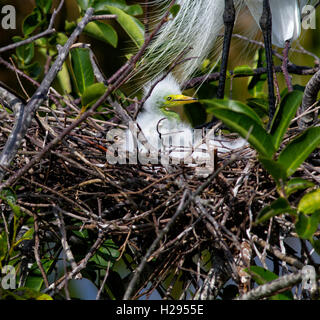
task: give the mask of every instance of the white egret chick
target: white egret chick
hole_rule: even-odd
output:
[[[162,81],[156,80],[147,84],[144,89],[145,98],[150,93],[150,89],[153,88],[152,92],[145,102],[143,110],[139,114],[137,118],[137,122],[148,142],[157,153],[154,157],[158,158],[158,151],[162,155],[166,155],[174,159],[182,159],[187,161],[184,163],[191,163],[192,159],[200,162],[210,159],[213,150],[217,148],[219,152],[225,152],[242,147],[248,143],[242,138],[231,140],[227,138],[215,137],[214,132],[211,131],[210,136],[206,137],[204,144],[202,141],[203,137],[199,128],[197,132],[187,123],[183,122],[180,118],[179,114],[173,111],[172,107],[193,103],[197,101],[195,98],[183,95],[178,83],[172,74],[168,74]],[[128,128],[126,136],[128,143],[128,151],[132,152],[134,149],[134,143],[131,131]],[[152,151],[145,145],[138,141],[138,152],[145,153]]]
[[[181,105],[190,104],[196,102],[196,98],[183,95],[179,86],[172,74],[168,74],[163,80],[159,81],[159,78],[148,83],[144,88],[144,96],[150,95],[146,100],[142,110],[137,117],[137,122],[139,125],[149,144],[156,150],[164,151],[166,149],[171,147],[175,148],[179,148],[188,146],[191,147],[193,142],[193,132],[191,126],[181,120],[179,114],[172,110],[172,108]],[[133,147],[133,142],[131,134],[129,134],[129,151],[132,151]],[[139,151],[145,151],[145,146],[138,144]],[[151,88],[152,90],[151,95],[150,93]]]

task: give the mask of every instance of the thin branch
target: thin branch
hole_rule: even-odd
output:
[[[44,31],[38,34],[21,41],[8,45],[4,47],[0,48],[0,53],[17,48],[18,47],[31,43],[40,38],[50,35],[56,31],[53,27],[54,21],[56,17],[56,16],[63,6],[64,0],[62,0],[59,5],[57,9],[54,9],[54,11],[51,17],[48,28]]]

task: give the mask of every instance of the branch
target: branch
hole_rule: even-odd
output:
[[[68,55],[70,48],[75,41],[82,32],[84,28],[89,22],[94,10],[89,7],[85,15],[71,35],[70,37],[59,53],[57,58],[46,75],[41,84],[33,95],[28,103],[25,107],[22,115],[19,113],[19,121],[16,121],[15,128],[10,135],[8,140],[0,156],[0,166],[4,167],[7,167],[14,157],[33,119],[34,114],[41,104],[47,97],[50,86]],[[3,178],[5,171],[0,167],[0,182]]]
[[[25,173],[34,165],[51,149],[56,145],[77,126],[86,119],[94,114],[95,110],[103,103],[112,92],[120,87],[123,81],[133,69],[135,65],[144,52],[154,36],[167,19],[168,13],[161,21],[152,34],[148,38],[137,54],[133,57],[109,79],[108,83],[113,83],[108,88],[104,95],[100,97],[92,107],[84,113],[68,127],[63,130],[62,133],[55,138],[40,152],[23,167],[1,184],[0,185],[0,190],[11,185]],[[54,66],[58,64],[58,67],[61,68],[63,61],[61,61],[62,58],[60,54],[44,80],[31,99],[29,103],[29,118],[24,117],[24,121],[28,120],[31,122],[32,118],[30,109],[34,111],[44,99],[48,90],[43,90],[44,83]],[[85,24],[89,22],[93,12],[93,9],[88,9],[85,16],[74,31],[61,51],[65,60],[66,56],[66,53],[70,48],[74,41],[86,25]],[[12,159],[17,151],[22,139],[14,145],[15,150],[11,152]],[[176,1],[172,0],[171,7]],[[0,164],[0,174],[2,169],[1,168],[1,161]],[[39,103],[35,104],[35,99]],[[61,64],[56,61],[60,60]],[[68,46],[68,50],[64,49]],[[50,85],[50,83],[46,83],[46,85]],[[27,132],[21,132],[24,134]]]
[[[44,31],[38,34],[24,40],[20,41],[16,43],[11,44],[7,46],[0,48],[0,53],[17,48],[18,47],[31,43],[36,40],[40,38],[44,37],[53,33],[56,31],[53,27],[54,19],[55,21],[56,16],[61,9],[64,2],[64,0],[62,0],[59,5],[57,9],[54,9],[54,11],[51,17],[50,22],[48,28]]]
[[[201,84],[219,80],[220,75],[219,71],[211,74],[194,78],[185,82],[183,85],[183,89],[189,89],[197,86]],[[317,66],[312,68],[304,66],[298,66],[294,64],[290,63],[288,66],[288,72],[299,75],[313,75],[320,70],[319,66]],[[262,68],[253,69],[252,72],[248,73],[234,74],[234,71],[229,71],[231,77],[236,78],[249,77],[254,76],[258,76],[267,73],[267,68],[260,67]],[[282,73],[282,66],[275,66],[274,69],[276,73]]]
[[[317,274],[316,276],[315,269],[311,266],[308,265],[298,272],[283,276],[275,280],[265,284],[261,285],[256,288],[237,298],[236,300],[257,300],[266,297],[270,296],[281,290],[292,287],[302,281],[303,283],[303,290],[314,290],[316,280]],[[312,282],[311,286],[308,284]]]

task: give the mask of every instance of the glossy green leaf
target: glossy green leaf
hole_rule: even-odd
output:
[[[118,36],[116,32],[112,26],[98,21],[94,21],[92,22],[91,22],[85,27],[84,32],[88,35],[97,39],[105,42],[112,45],[113,47],[117,47],[118,41]]]
[[[250,268],[245,270],[247,271],[258,285],[262,285],[275,280],[279,277],[274,273],[261,267],[257,266],[250,266]],[[287,291],[270,297],[271,300],[293,300],[293,296],[291,291]]]
[[[50,10],[52,5],[52,0],[36,0],[36,4],[38,8],[39,7],[45,14],[49,13]]]
[[[31,228],[23,234],[23,236],[13,245],[16,246],[20,244],[18,243],[22,243],[20,242],[27,240],[31,240],[33,239],[34,229],[35,228]]]
[[[303,190],[314,186],[315,185],[313,182],[300,178],[293,178],[287,182],[285,188],[286,195],[289,196],[293,193],[299,190]]]
[[[87,87],[88,87],[94,83],[94,74],[90,59],[89,53],[89,49],[80,48],[76,48],[71,51],[71,55],[72,67],[74,74],[75,82],[77,86],[78,91],[81,96]]]
[[[21,287],[14,290],[1,290],[0,295],[1,293],[1,298],[5,300],[53,300],[52,297],[47,294],[42,293],[38,291],[31,289],[27,287]]]
[[[110,238],[104,242],[103,246],[101,246],[94,256],[90,259],[90,261],[95,262],[97,267],[103,268],[107,268],[109,266],[107,265],[112,266],[116,261],[116,260],[120,255],[119,249]]]
[[[276,149],[280,147],[283,137],[287,130],[289,126],[291,121],[296,114],[297,110],[301,103],[303,95],[303,92],[299,91],[294,91],[285,95],[281,102],[280,106],[277,111],[273,120],[270,132]]]
[[[236,110],[241,110],[240,112],[232,110],[222,104],[217,103],[210,100],[204,100],[202,101],[210,105],[209,109],[212,114],[216,117],[221,120],[231,129],[239,133],[243,138],[247,139],[250,144],[259,152],[261,156],[268,158],[272,157],[275,151],[273,144],[271,140],[271,137],[262,126],[260,121],[258,122],[254,119],[258,116],[248,107],[242,107],[246,105],[240,106],[242,104],[232,104],[232,108]]]
[[[320,210],[316,211],[312,215],[308,216],[303,213],[299,213],[298,220],[295,225],[296,231],[300,238],[305,239],[310,239],[317,230],[319,225],[320,219]]]
[[[128,6],[125,0],[95,0],[92,6],[94,7],[96,13],[105,13],[106,9],[108,12],[108,6],[112,6],[122,10],[126,12],[127,14],[135,16],[141,15],[143,14],[143,10],[141,6],[142,5],[137,4],[129,5]]]
[[[124,11],[128,14],[134,16],[138,16],[143,14],[143,10],[141,6],[142,5],[136,4],[128,6],[127,6]]]
[[[320,254],[320,240],[318,239],[310,238],[309,240],[311,243],[313,247],[319,256]]]
[[[17,56],[21,62],[25,65],[29,64],[34,57],[34,43],[30,43],[30,44],[23,45],[19,47],[16,48],[16,52]]]
[[[259,213],[256,219],[256,223],[261,223],[266,221],[275,216],[286,213],[295,213],[295,210],[291,208],[291,207],[288,201],[284,198],[281,197],[276,200],[270,205],[263,208]]]
[[[249,98],[251,99],[247,99],[247,105],[253,109],[260,117],[268,115],[268,109],[269,107],[268,102],[266,99],[258,98]]]
[[[22,31],[24,35],[25,36],[29,36],[35,29],[39,27],[42,21],[42,16],[40,10],[37,8],[35,8],[24,20],[22,24]]]
[[[41,289],[44,281],[41,273],[36,263],[34,263],[26,280],[25,285],[27,287],[34,290],[39,292]],[[55,263],[55,259],[50,259],[52,260],[41,260],[42,266],[47,275],[49,271],[54,264]]]
[[[38,79],[41,74],[43,70],[43,69],[39,62],[37,61],[36,61],[33,63],[28,65],[23,69],[34,79]]]
[[[259,160],[263,166],[273,178],[279,187],[286,179],[286,171],[279,163],[274,160],[273,159],[260,156],[259,159]]]
[[[104,84],[102,83],[96,83],[90,86],[85,89],[81,98],[82,107],[83,111],[94,104],[105,92],[106,88]]]
[[[144,41],[144,31],[141,27],[141,24],[137,22],[137,20],[120,9],[112,6],[107,6],[108,10],[113,14],[117,15],[117,21],[126,32],[138,48],[139,48],[143,45]]]
[[[286,171],[286,176],[290,177],[299,167],[307,158],[318,146],[320,143],[320,127],[313,127],[308,129],[302,134],[289,143],[285,149],[281,152],[278,159],[278,163],[283,166]]]
[[[317,189],[316,191],[310,192],[303,196],[298,205],[298,211],[303,213],[306,214],[311,214],[318,210],[320,210],[320,189]]]
[[[72,88],[70,76],[66,63],[63,63],[61,70],[58,72],[57,77],[58,80],[61,88],[63,90],[63,94],[69,94],[72,92]]]
[[[86,11],[89,7],[91,7],[93,1],[91,0],[77,0],[77,2],[82,11]]]
[[[218,107],[226,108],[233,111],[244,114],[251,118],[255,121],[260,125],[262,126],[263,125],[261,120],[257,114],[249,107],[243,103],[238,101],[225,99],[213,99],[209,100],[202,100],[200,101],[208,105],[207,110],[208,113],[213,113],[214,115],[214,110]]]
[[[248,90],[251,95],[256,98],[264,98],[265,101],[267,101],[266,95],[264,89],[267,77],[266,73],[263,73],[263,74],[250,77],[249,80]],[[265,50],[261,48],[256,51],[256,53],[253,66],[252,66],[254,69],[266,66],[266,63]]]

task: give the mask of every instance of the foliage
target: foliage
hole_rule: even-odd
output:
[[[41,168],[36,173],[44,181],[32,191],[40,197],[30,200],[32,210],[24,210],[18,199],[24,199],[32,187],[27,183],[3,190],[0,196],[2,214],[0,218],[0,269],[7,265],[13,266],[16,274],[16,284],[14,289],[0,289],[0,299],[65,299],[69,293],[73,299],[83,299],[79,278],[70,280],[68,289],[61,287],[55,290],[46,288],[46,279],[50,284],[61,281],[66,273],[85,262],[85,266],[80,272],[82,279],[88,281],[96,291],[101,288],[101,299],[121,299],[134,271],[159,231],[154,225],[164,227],[163,220],[168,221],[179,204],[181,193],[166,176],[159,176],[160,169],[149,174],[144,168],[130,170],[116,167],[107,168],[105,172],[90,158],[94,145],[104,151],[106,139],[91,131],[87,140],[81,140],[81,152],[75,147],[82,134],[79,127],[69,137],[73,144],[66,145],[61,141],[62,152],[57,156],[60,169],[55,173],[50,157],[44,164],[51,163],[42,173]],[[230,82],[239,77],[248,77],[247,98],[244,102],[230,99],[219,100],[215,98],[216,82],[205,83],[198,91],[199,102],[185,111],[193,127],[204,123],[207,117],[217,117],[227,128],[226,133],[235,132],[248,141],[255,153],[253,157],[270,190],[277,189],[269,203],[255,203],[253,228],[264,235],[265,223],[276,217],[286,217],[293,222],[296,233],[301,241],[308,241],[316,252],[320,255],[320,243],[318,237],[320,218],[320,189],[313,180],[300,176],[300,169],[320,144],[320,126],[314,126],[299,131],[294,128],[294,118],[303,98],[303,90],[296,86],[294,91],[283,90],[277,111],[269,129],[267,129],[268,111],[268,100],[265,93],[266,75],[255,76],[254,69],[265,65],[265,53],[263,49],[257,49],[255,64],[238,66],[227,75]],[[86,41],[99,44],[108,50],[115,50],[120,57],[125,57],[120,45],[125,46],[129,40],[136,50],[142,47],[145,39],[145,32],[141,17],[145,13],[139,4],[129,4],[124,0],[76,0],[79,17],[73,21],[65,21],[63,29],[17,48],[12,56],[17,68],[33,79],[41,82],[48,68],[59,54],[59,46],[64,45],[89,7],[93,7],[96,15],[116,15],[116,20],[91,21],[85,28]],[[190,223],[198,223],[199,213],[197,208],[191,207],[185,216],[178,218],[177,227],[164,242],[163,247],[148,260],[148,270],[136,289],[136,296],[152,294],[155,287],[162,297],[177,299],[184,295],[189,298],[197,295],[193,286],[201,284],[200,274],[208,274],[220,252],[213,243],[212,236],[203,223],[191,236],[184,233]],[[63,109],[69,105],[76,106],[76,114],[64,114],[66,122],[73,120],[92,107],[111,85],[97,78],[93,56],[94,49],[88,45],[76,44],[70,51],[68,57],[58,75],[54,87],[62,96]],[[53,1],[36,0],[34,9],[23,19],[21,28],[22,36],[13,36],[13,42],[22,41],[46,30],[50,23]],[[234,224],[230,228],[230,221],[246,227],[248,219],[243,217],[243,207],[248,204],[228,197],[231,210],[240,214],[232,216],[221,211],[219,217],[227,217],[222,226],[230,229],[222,236],[217,233],[214,238],[230,239],[238,226]],[[257,285],[265,284],[278,278],[277,274],[259,266],[252,262],[243,268]],[[93,127],[103,130],[101,123],[111,123],[117,115],[113,104],[108,101],[98,107],[93,117],[97,121]],[[228,182],[222,182],[217,178],[218,183],[207,192],[205,201],[211,206],[214,192],[225,195],[230,193]],[[126,87],[113,92],[115,100],[132,113],[132,100],[127,97]],[[274,300],[290,300],[294,298],[291,290],[268,297]],[[220,65],[208,60],[203,65],[198,75],[205,75],[214,64],[216,72]],[[65,237],[71,245],[74,261],[66,256]],[[123,178],[125,187],[120,191],[115,177]],[[174,245],[178,241],[177,254],[166,247],[167,243]],[[32,263],[26,267],[22,258],[27,252]],[[228,286],[222,287],[217,297],[227,296]],[[179,6],[172,6],[170,20],[179,10]],[[57,111],[58,105],[50,100],[49,105],[52,111]],[[83,150],[91,161],[85,161],[86,171],[80,163],[85,158]],[[53,176],[57,179],[55,187],[47,187]],[[220,208],[225,211],[225,207],[216,204],[211,216]],[[100,209],[102,201],[109,208],[102,213]],[[59,201],[52,200],[50,195],[59,193]],[[189,181],[189,185],[195,188],[200,181]],[[71,172],[68,167],[71,162],[77,170]],[[41,205],[43,199],[53,211]],[[35,248],[35,239],[41,239],[39,247]],[[43,229],[37,231],[37,218]],[[169,178],[177,180],[181,172]],[[66,158],[67,151],[76,158]],[[43,109],[37,116],[37,121],[44,113]],[[131,223],[138,216],[137,223],[132,227]],[[70,173],[70,177],[65,177],[61,172]],[[74,196],[72,202],[65,194]],[[34,256],[34,250],[39,254],[38,260]],[[161,197],[162,193],[168,196],[165,200]],[[240,206],[234,211],[234,203]],[[184,257],[177,262],[176,257]],[[238,291],[230,297],[235,298]]]

